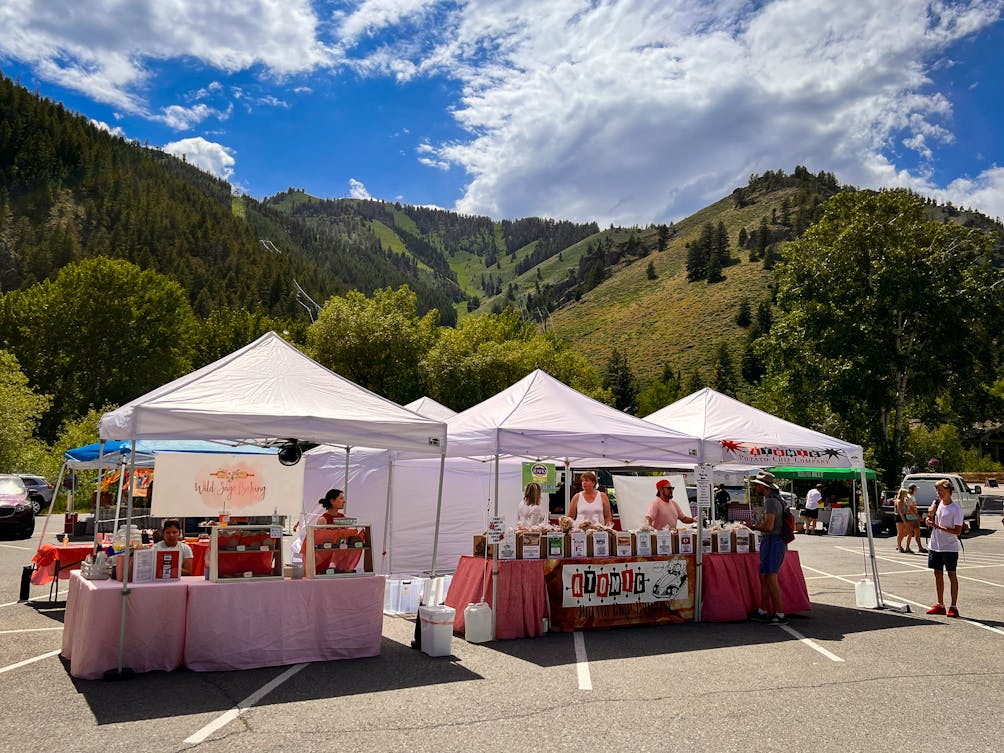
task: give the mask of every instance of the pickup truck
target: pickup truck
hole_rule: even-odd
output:
[[[918,473],[905,476],[900,487],[907,488],[912,484],[917,484],[916,499],[922,527],[926,527],[926,515],[929,508],[937,497],[934,484],[941,479],[946,479],[951,482],[953,489],[952,499],[962,508],[964,517],[969,521],[969,528],[972,532],[980,529],[981,501],[982,488],[978,485],[971,487],[958,475],[939,473]],[[895,521],[894,499],[882,501],[881,511],[884,519]]]

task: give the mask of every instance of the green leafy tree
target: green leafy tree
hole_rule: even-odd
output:
[[[534,370],[539,368],[576,389],[595,398],[609,401],[609,393],[604,393],[595,372],[585,357],[551,334],[540,334],[515,311],[507,308],[496,314],[467,317],[455,329],[443,328],[438,340],[421,361],[420,368],[427,395],[456,410],[464,410],[500,392]]]
[[[212,311],[199,326],[195,337],[193,362],[196,367],[213,362],[243,347],[269,331],[276,331],[283,334],[293,342],[303,342],[306,335],[305,325],[271,317],[259,310],[251,311],[241,308],[220,307]]]
[[[638,406],[638,415],[644,417],[677,400],[683,396],[679,375],[674,373],[670,367],[664,364],[663,373],[660,379],[653,382],[639,392],[637,400]]]
[[[316,360],[339,374],[376,393],[402,404],[423,396],[423,386],[418,367],[423,357],[436,342],[438,335],[438,311],[434,310],[419,317],[416,295],[404,284],[396,290],[388,289],[378,290],[371,299],[356,290],[330,298],[307,333],[307,352]]]
[[[63,267],[54,281],[45,281],[25,290],[13,291],[4,297],[0,318],[7,346],[20,354],[23,371],[36,390],[53,395],[53,404],[42,423],[41,436],[51,439],[64,419],[78,417],[93,407],[110,402],[120,405],[191,370],[192,341],[196,322],[183,287],[171,279],[122,260],[97,257]]]
[[[830,199],[819,222],[787,247],[777,271],[777,307],[770,331],[756,346],[768,369],[761,386],[766,408],[798,421],[874,448],[883,468],[901,468],[905,420],[909,413],[927,408],[960,427],[972,421],[992,376],[995,333],[999,330],[1001,313],[982,293],[999,273],[979,262],[989,254],[991,240],[981,231],[928,220],[922,199],[904,191],[841,193]]]
[[[603,380],[603,386],[611,391],[614,401],[614,407],[623,411],[633,411],[636,407],[636,401],[638,393],[637,382],[628,362],[626,355],[615,347],[604,369]]]
[[[36,471],[36,465],[25,462],[25,447],[32,443],[35,432],[41,419],[51,402],[50,398],[33,391],[14,354],[5,350],[0,350],[0,471],[28,470]]]

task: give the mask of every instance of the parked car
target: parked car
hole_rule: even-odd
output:
[[[916,498],[922,526],[926,527],[926,513],[937,497],[934,485],[939,480],[946,479],[952,483],[953,491],[953,500],[961,507],[964,517],[969,520],[970,530],[979,530],[982,507],[981,499],[982,489],[978,484],[971,488],[959,475],[939,473],[918,473],[905,476],[900,488],[907,488],[912,484],[917,484]],[[892,520],[895,520],[895,510],[890,501],[888,506],[883,502],[882,510],[884,518],[891,511]]]
[[[0,478],[0,531],[13,533],[17,538],[30,538],[34,531],[34,512],[25,486],[19,475],[9,474],[2,474]]]
[[[54,493],[54,486],[46,481],[42,476],[23,474],[19,475],[25,486],[33,506],[33,514],[38,515],[42,508],[50,506]]]

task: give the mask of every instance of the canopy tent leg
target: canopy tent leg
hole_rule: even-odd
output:
[[[860,472],[863,503],[865,511],[865,526],[868,545],[870,564],[876,599],[877,608],[906,613],[911,611],[909,605],[885,600],[881,590],[877,558],[875,554],[871,515],[871,509],[869,499],[865,466],[863,461],[860,467]]]
[[[390,531],[392,523],[392,509],[391,504],[393,483],[394,459],[391,454],[388,464],[388,475],[385,505],[384,532],[383,532],[381,554],[381,569],[383,574],[387,575],[391,574],[391,562],[392,558],[388,546],[388,540],[390,536]],[[438,537],[438,530],[434,542],[434,548]]]
[[[119,645],[117,666],[116,670],[110,670],[105,673],[105,679],[126,679],[133,676],[133,671],[123,666],[124,660],[127,607],[127,599],[131,592],[129,588],[130,578],[130,561],[132,545],[132,539],[131,534],[135,483],[133,482],[135,471],[135,448],[136,442],[134,438],[131,443],[131,448],[129,468],[130,472],[130,482],[128,492],[125,544],[125,553],[123,559]],[[120,476],[120,489],[122,480]]]

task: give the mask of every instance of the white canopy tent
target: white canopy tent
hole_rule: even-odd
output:
[[[186,439],[230,440],[250,444],[262,444],[284,439],[346,447],[359,446],[406,450],[419,455],[440,456],[441,468],[446,447],[446,424],[408,410],[351,382],[310,359],[275,333],[269,332],[240,350],[138,398],[103,416],[99,425],[101,440]],[[132,498],[130,494],[128,513],[131,517]],[[128,591],[123,583],[123,597]],[[125,598],[122,625],[124,630]]]
[[[405,407],[423,416],[441,421],[445,421],[455,415],[455,411],[426,396],[420,398],[405,405]]]
[[[700,462],[720,467],[752,467],[791,466],[853,468],[859,471],[866,515],[866,527],[873,579],[879,606],[886,606],[882,598],[871,528],[866,474],[862,447],[801,426],[752,407],[709,388],[704,388],[649,415],[644,420],[701,438]]]
[[[489,515],[498,515],[513,523],[522,494],[522,461],[550,461],[582,467],[693,465],[697,458],[698,440],[627,415],[580,393],[538,369],[502,392],[447,420],[447,458],[436,568],[453,568],[461,554],[470,552],[472,533],[485,530]],[[352,492],[346,503],[351,514],[368,520],[383,536],[384,571],[417,572],[432,529],[430,497],[435,470],[429,461],[409,458],[399,452],[355,452],[347,474]],[[340,456],[328,449],[318,448],[307,453],[304,511],[317,510],[316,500],[323,495],[331,478],[344,479],[347,475],[339,472]]]

